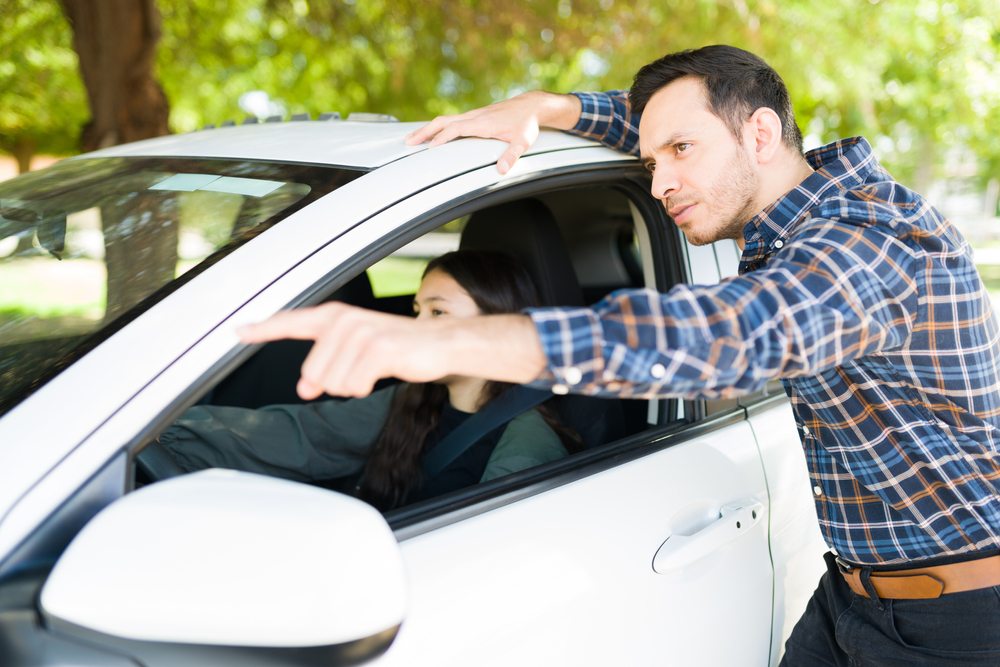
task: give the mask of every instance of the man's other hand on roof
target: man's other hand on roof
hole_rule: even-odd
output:
[[[476,137],[498,139],[508,143],[509,147],[498,160],[497,167],[500,174],[506,174],[513,166],[521,155],[535,143],[541,126],[563,130],[573,129],[579,119],[582,104],[576,96],[532,91],[501,102],[458,115],[440,116],[406,137],[407,145],[416,145],[430,141],[430,147],[438,146],[458,137]]]

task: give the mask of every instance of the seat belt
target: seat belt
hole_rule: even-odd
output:
[[[482,437],[494,429],[552,397],[552,392],[527,388],[520,384],[505,391],[467,419],[438,443],[423,457],[421,464],[427,479],[434,477],[465,452]]]

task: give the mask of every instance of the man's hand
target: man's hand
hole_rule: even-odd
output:
[[[438,146],[458,137],[477,137],[498,139],[511,144],[498,161],[498,171],[505,175],[513,166],[519,157],[532,146],[538,136],[540,127],[548,127],[565,130],[572,129],[580,118],[581,104],[577,96],[548,93],[541,91],[532,91],[505,101],[457,115],[438,117],[406,138],[406,144],[415,145],[430,141],[430,147]]]
[[[241,328],[238,333],[244,343],[252,344],[287,338],[317,341],[303,364],[297,390],[302,399],[311,400],[325,392],[332,395],[359,397],[368,395],[379,378],[394,377],[410,382],[430,382],[452,374],[519,383],[534,380],[547,365],[534,325],[526,315],[498,315],[459,319],[422,320],[375,312],[334,302],[315,307],[281,312],[261,323]]]

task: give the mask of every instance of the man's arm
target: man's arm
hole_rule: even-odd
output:
[[[602,93],[583,92],[571,93],[581,101],[581,109],[577,124],[568,131],[574,134],[596,140],[609,147],[622,152],[639,156],[639,139],[638,130],[641,114],[632,114],[627,98],[626,91],[616,90]]]
[[[261,323],[243,328],[239,332],[244,343],[257,343],[286,338],[316,341],[305,362],[297,389],[302,399],[311,400],[324,392],[337,396],[359,397],[368,395],[378,378],[393,377],[411,382],[430,382],[451,375],[470,376],[523,384],[537,378],[547,364],[534,325],[527,315],[494,315],[463,319],[420,320],[370,311],[339,303],[329,303],[318,307],[282,312]]]
[[[724,398],[753,393],[771,379],[816,374],[850,360],[900,345],[909,335],[917,305],[913,259],[893,238],[868,228],[814,221],[814,231],[791,243],[764,268],[710,287],[677,285],[667,296],[648,289],[618,291],[592,308],[531,309],[529,315],[495,315],[464,319],[419,321],[336,304],[282,313],[243,332],[243,342],[254,343],[288,337],[317,340],[302,369],[299,393],[305,399],[315,398],[324,390],[333,395],[365,396],[380,377],[394,377],[413,382],[429,382],[452,374],[549,387],[555,391],[642,397],[665,396]],[[850,246],[851,253],[830,250]]]
[[[803,230],[803,238],[785,245],[781,258],[773,258],[767,267],[712,286],[676,285],[666,296],[650,289],[616,291],[591,308],[529,309],[549,365],[535,386],[541,388],[556,382],[575,393],[629,397],[735,398],[762,389],[769,380],[822,373],[848,361],[900,346],[909,338],[918,308],[914,258],[891,236],[851,225],[831,225],[820,233]]]
[[[556,94],[539,91],[532,91],[499,103],[457,115],[439,117],[407,137],[407,144],[415,145],[429,141],[432,148],[455,138],[470,136],[499,139],[511,144],[498,161],[498,170],[505,175],[518,159],[536,140],[541,127],[558,129],[596,140],[612,148],[631,154],[638,154],[638,133],[639,115],[632,115],[629,109],[625,92]]]

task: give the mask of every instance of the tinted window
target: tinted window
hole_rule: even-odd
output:
[[[6,411],[71,362],[187,280],[258,233],[317,198],[358,177],[362,172],[337,168],[188,158],[104,158],[71,160],[0,184],[0,413]]]

